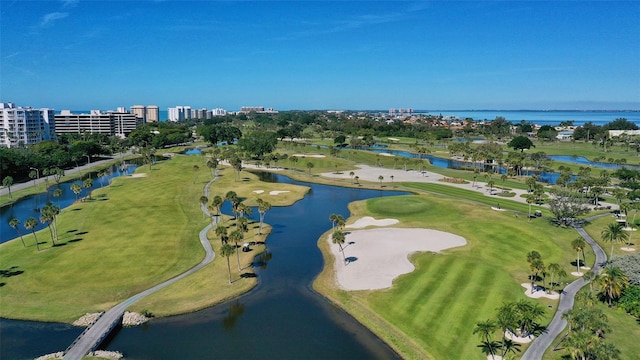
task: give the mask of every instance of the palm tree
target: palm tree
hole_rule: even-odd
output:
[[[351,184],[353,184],[353,179],[355,175],[355,172],[351,171],[349,174],[349,175],[351,179]]]
[[[270,210],[272,205],[268,202],[258,199],[258,210],[260,217],[259,231],[258,234],[261,235],[261,230],[264,222],[264,218],[266,214],[266,212]]]
[[[332,237],[332,242],[339,245],[340,251],[341,252],[343,256],[343,260],[346,266],[346,263],[347,265],[346,259],[342,245],[343,244],[345,243],[345,235],[342,231],[338,230],[337,230],[333,232]]]
[[[566,276],[566,271],[557,263],[552,263],[548,265],[547,269],[549,273],[551,276],[550,283],[550,287],[552,291],[553,291],[555,284],[555,278],[556,274],[559,278],[562,278]]]
[[[36,247],[37,247],[37,251],[39,251],[39,246],[37,237],[35,233],[35,227],[37,226],[38,222],[34,217],[30,217],[25,221],[24,225],[25,229],[29,230],[32,232],[35,239]]]
[[[235,215],[239,202],[240,204],[240,199],[234,191],[228,191],[225,196],[225,200],[229,201],[232,207],[232,211]],[[237,215],[236,218],[237,220]]]
[[[344,218],[342,215],[333,213],[333,214],[330,215],[329,219],[332,223],[332,230],[334,230],[336,225],[341,221],[344,222]]]
[[[495,321],[489,320],[485,320],[487,321],[477,323],[473,331],[473,334],[480,334],[481,339],[482,343],[486,345],[489,355],[494,356],[497,350],[496,345],[500,345],[490,339],[498,328],[498,326]]]
[[[199,201],[201,205],[201,208],[205,208],[205,206],[208,202],[208,197],[203,195],[201,197],[200,195]],[[205,213],[206,212],[202,211],[203,215],[203,220],[205,216]]]
[[[213,198],[211,206],[212,205],[215,208],[216,212],[216,216],[220,216],[221,206],[222,206],[224,201],[223,200],[221,196],[217,195]]]
[[[381,174],[378,178],[378,179],[380,183],[381,188],[382,186],[382,182],[384,178]]]
[[[532,294],[534,289],[535,283],[536,278],[537,280],[537,274],[536,269],[538,269],[540,264],[536,263],[537,262],[542,262],[542,258],[539,252],[538,252],[534,250],[527,254],[527,258],[526,260],[530,265],[531,272],[532,272],[530,276],[531,284],[531,292]],[[543,263],[542,266],[544,266]],[[534,265],[535,262],[535,267]]]
[[[229,257],[234,253],[234,248],[230,244],[224,243],[221,247],[220,251],[220,255],[225,258],[227,259],[228,270],[229,280],[229,284],[232,284],[232,280],[231,276],[230,265]]]
[[[43,207],[42,206],[40,217],[40,222],[43,224],[47,224],[50,232],[52,242],[52,246],[56,246],[54,236],[55,238],[54,231],[54,227],[51,227],[54,223],[56,215],[58,212],[57,207],[49,203]]]
[[[237,228],[229,234],[229,239],[233,241],[234,241],[237,260],[237,265],[240,272],[242,270],[240,265],[239,258],[238,241],[240,241],[244,239],[244,234],[242,230],[238,228]]]
[[[14,180],[13,179],[11,176],[5,176],[7,177],[3,178],[2,185],[8,188],[8,191],[9,199],[12,199],[11,189],[11,185],[12,185]]]
[[[78,201],[80,193],[81,193],[82,189],[82,185],[81,185],[77,183],[73,183],[70,187],[72,191],[73,191],[76,196],[76,201]]]
[[[529,195],[526,195],[526,201],[528,204],[528,220],[530,223],[531,219],[531,205],[536,199],[535,195],[531,194],[527,194]]]
[[[628,284],[628,278],[620,268],[611,266],[605,268],[597,279],[598,284],[601,286],[601,291],[603,296],[608,299],[609,308],[612,306],[612,301],[617,299],[621,296],[622,292]]]
[[[626,241],[629,237],[629,233],[625,231],[620,223],[609,223],[605,229],[601,232],[602,240],[606,242],[611,242],[611,250],[609,260],[611,260],[613,256],[614,244],[621,241]]]
[[[227,243],[228,239],[227,235],[228,235],[227,229],[226,226],[222,225],[218,225],[215,229],[215,234],[220,237],[221,243],[223,244]]]
[[[571,244],[572,248],[577,252],[576,265],[577,269],[576,273],[581,273],[580,270],[580,253],[584,251],[584,250],[587,245],[586,241],[581,237],[577,237],[579,238],[574,239]]]
[[[307,162],[306,166],[307,166],[309,174],[311,174],[311,170],[314,166],[315,165],[311,162]]]
[[[82,186],[86,189],[87,189],[88,196],[90,200],[92,199],[91,196],[91,188],[93,185],[93,180],[90,178],[88,178],[83,181],[83,185]]]
[[[9,220],[9,226],[13,228],[18,234],[23,244],[23,247],[27,248],[25,243],[22,235],[19,230],[18,226],[20,222],[19,219],[18,219],[14,217]]]
[[[218,160],[214,159],[208,159],[206,163],[207,167],[210,168],[212,175],[213,178],[215,178],[215,173],[217,169],[218,164]]]

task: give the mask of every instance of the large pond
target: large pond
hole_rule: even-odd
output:
[[[334,212],[348,218],[347,204],[353,201],[383,196],[401,195],[406,193],[346,188],[296,182],[284,176],[264,173],[262,179],[269,181],[307,185],[312,189],[303,199],[288,207],[273,207],[266,215],[265,221],[273,226],[273,231],[268,238],[268,256],[259,257],[254,264],[259,281],[258,287],[246,295],[232,301],[191,314],[153,320],[143,326],[122,329],[105,345],[106,349],[124,352],[127,359],[201,359],[205,358],[242,359],[390,359],[399,358],[391,349],[355,320],[311,290],[311,283],[323,267],[323,259],[317,245],[318,238],[332,227],[328,217]],[[1,333],[0,352],[3,359],[25,359],[65,349],[82,330],[65,325],[4,320],[0,322]],[[229,208],[223,208],[224,213],[230,213]]]
[[[11,218],[17,218],[20,222],[17,228],[22,235],[29,233],[24,227],[24,223],[29,217],[33,217],[39,220],[40,212],[40,208],[50,202],[62,209],[66,208],[72,204],[77,200],[77,196],[70,188],[72,184],[77,183],[82,185],[82,180],[77,180],[61,183],[58,187],[52,179],[48,181],[50,185],[47,192],[26,197],[14,203],[0,208],[0,223],[3,230],[0,234],[0,244],[18,237],[18,232],[7,225]],[[95,173],[89,173],[93,178],[93,186],[89,189],[94,190],[108,185],[112,179],[116,177],[133,173],[138,165],[129,164],[124,166],[117,166],[113,165],[109,167],[108,175],[97,177]],[[54,190],[58,188],[62,189],[62,195],[58,197],[53,196]],[[39,222],[34,231],[39,231],[48,225]],[[87,190],[83,187],[82,192],[79,196],[87,196]]]

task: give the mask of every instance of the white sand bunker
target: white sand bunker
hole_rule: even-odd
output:
[[[631,247],[622,247],[619,249],[623,250],[621,251],[632,252],[636,251],[636,249]]]
[[[359,219],[352,224],[346,226],[346,228],[353,229],[361,229],[370,226],[379,226],[381,227],[394,225],[400,222],[396,219],[384,219],[376,220],[375,218],[367,216]]]
[[[346,290],[373,290],[391,287],[393,280],[400,275],[412,272],[415,268],[408,259],[409,254],[419,251],[430,251],[437,252],[450,248],[465,245],[466,241],[463,237],[449,233],[430,229],[406,228],[384,228],[380,229],[359,230],[346,233],[344,248],[347,265],[343,260],[343,255],[336,244],[331,243],[331,236],[327,237],[335,260],[336,278],[340,287]]]
[[[264,190],[254,190],[253,193],[257,194],[261,194],[264,193]]]
[[[521,337],[515,334],[510,331],[506,331],[505,333],[505,337],[515,342],[523,344],[532,342],[534,338],[534,336],[533,335],[529,335],[525,337]]]
[[[522,286],[526,289],[525,291],[525,295],[531,298],[541,298],[556,299],[560,298],[558,293],[554,291],[550,293],[548,293],[545,291],[541,289],[535,289],[532,294],[531,289],[531,284],[529,283],[522,283],[521,286]]]
[[[304,157],[313,158],[323,158],[327,157],[325,155],[317,154],[294,154],[290,156],[295,156],[301,158],[306,158]]]
[[[287,193],[291,191],[283,191],[273,190],[275,191],[270,191],[269,194],[272,195],[278,195],[282,193]]]
[[[384,156],[391,157],[395,156],[395,155],[388,153],[379,153],[379,155]]]
[[[145,173],[136,173],[129,176],[132,178],[138,178],[147,177],[147,174]]]

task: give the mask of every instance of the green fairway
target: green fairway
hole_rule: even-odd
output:
[[[315,288],[343,306],[387,341],[406,358],[463,359],[481,359],[482,355],[477,346],[481,339],[471,333],[476,323],[494,317],[496,308],[506,301],[528,299],[521,284],[528,282],[529,267],[526,261],[526,254],[533,249],[541,253],[546,264],[557,262],[570,274],[575,255],[569,243],[578,234],[572,229],[559,229],[544,221],[528,222],[525,217],[516,218],[509,212],[490,211],[488,207],[435,195],[418,195],[402,197],[377,198],[351,205],[352,216],[372,216],[376,218],[395,218],[401,221],[398,226],[428,228],[450,232],[464,237],[469,244],[439,254],[419,253],[411,256],[417,270],[397,278],[391,289],[376,291],[361,291],[349,292],[335,289],[331,257],[324,239],[319,242],[326,259],[327,267],[314,284]],[[543,323],[549,322],[556,308],[556,300],[532,300],[548,307]]]
[[[62,211],[58,220],[59,246],[52,247],[49,231],[45,229],[36,234],[42,250],[36,251],[34,236],[30,234],[24,237],[27,248],[18,240],[0,244],[0,262],[3,268],[23,273],[3,279],[4,286],[0,287],[0,317],[49,321],[72,321],[87,312],[103,311],[132,295],[179,274],[199,263],[205,256],[197,234],[210,222],[202,216],[199,200],[204,186],[212,177],[208,170],[194,171],[194,164],[204,168],[203,158],[194,156],[178,156],[173,159],[138,168],[136,174],[147,176],[116,178],[110,187],[94,191],[91,200],[77,203]],[[229,286],[226,260],[217,257],[213,263],[195,275],[172,286],[167,292],[173,292],[168,301],[159,297],[142,302],[143,308],[157,314],[167,314],[191,311],[213,304],[247,290],[255,285],[255,278],[244,278]],[[230,188],[249,201],[254,201],[258,196],[247,189],[259,182],[251,173],[243,173],[241,181],[236,181],[232,169],[225,169],[212,187],[210,196],[225,194]],[[291,191],[271,201],[274,206],[290,204],[303,196],[308,188],[281,184],[261,183],[260,187],[268,193],[272,189]],[[215,235],[210,235],[214,250],[218,250],[220,242]],[[253,258],[248,255],[243,260],[246,265]]]

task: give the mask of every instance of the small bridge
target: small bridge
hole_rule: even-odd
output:
[[[86,355],[97,348],[102,342],[117,326],[121,324],[124,313],[127,308],[139,300],[151,294],[176,282],[181,279],[194,273],[207,265],[213,261],[215,254],[207,237],[207,232],[216,224],[210,224],[199,232],[199,239],[206,253],[205,258],[197,265],[185,272],[153,287],[135,295],[125,300],[107,311],[92,325],[84,330],[64,352],[64,360],[80,360]],[[215,179],[205,185],[205,193],[208,197],[210,185]],[[202,209],[208,216],[209,213],[203,204]]]

